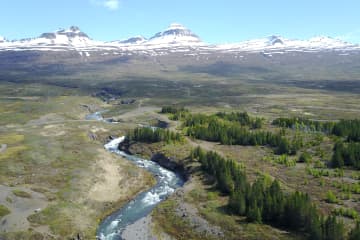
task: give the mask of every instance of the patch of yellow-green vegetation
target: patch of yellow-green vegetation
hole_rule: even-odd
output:
[[[163,202],[155,208],[152,214],[153,219],[156,224],[155,227],[155,234],[160,234],[158,233],[164,232],[168,234],[172,237],[176,239],[183,240],[193,240],[202,239],[207,240],[214,239],[199,233],[193,230],[189,223],[175,213],[176,205],[176,201],[170,199]]]
[[[15,161],[20,158],[23,154],[28,148],[27,146],[23,145],[23,144],[25,137],[26,136],[14,133],[5,133],[1,135],[0,136],[0,144],[6,144],[6,148],[1,152],[0,153],[0,161],[6,160]]]
[[[87,239],[92,239],[96,234],[96,230],[97,222],[94,216],[91,216],[92,211],[87,211],[84,205],[74,203],[70,202],[58,202],[58,203],[51,205],[42,211],[38,213],[32,215],[28,217],[29,221],[34,224],[44,225],[48,225],[53,233],[59,236],[75,236],[80,233]]]
[[[1,239],[6,240],[38,240],[51,239],[55,239],[54,237],[48,236],[45,237],[42,233],[37,232],[30,229],[29,231],[10,232],[4,233],[0,233],[0,235]]]
[[[30,193],[17,189],[14,189],[12,192],[15,196],[23,198],[30,198],[32,197]]]
[[[4,152],[0,154],[0,160],[2,160],[6,159],[11,160],[11,159],[15,160],[21,157],[22,153],[28,149],[26,146],[16,146],[12,147],[8,147]]]
[[[17,144],[22,142],[24,139],[25,138],[24,135],[22,135],[14,133],[15,134],[8,134],[0,135],[0,143],[4,144],[11,145]]]
[[[41,105],[45,108],[48,107],[50,111],[50,106],[45,103],[38,100],[27,100],[27,101],[15,99],[8,99],[10,100],[1,101],[0,114],[0,125],[15,124],[24,124],[32,119],[38,118],[41,114],[42,111],[39,109],[39,105]]]
[[[69,95],[72,91],[69,92],[67,88],[58,88],[53,86],[35,85],[31,85],[29,90],[24,89],[20,86],[17,85],[13,87],[17,90],[13,95],[4,93],[0,99],[0,125],[19,124],[25,124],[31,121],[35,121],[30,124],[35,125],[45,124],[46,120],[57,121],[66,119],[69,120],[83,119],[88,112],[84,105],[91,106],[91,108],[95,110],[100,107],[104,107],[106,105],[98,99],[87,96],[78,95],[78,94]],[[0,85],[0,92],[7,86]]]
[[[2,218],[2,217],[7,215],[11,213],[11,211],[5,206],[0,204],[0,218]]]

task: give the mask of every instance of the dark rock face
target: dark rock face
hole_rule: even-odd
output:
[[[273,36],[269,37],[269,44],[271,45],[280,44],[284,44],[282,40],[277,36]]]
[[[126,40],[122,41],[120,41],[120,43],[127,44],[133,44],[145,41],[146,39],[142,37],[133,37]]]
[[[85,38],[89,38],[88,35],[82,32],[67,32],[61,31],[56,34],[63,35],[64,35],[68,37],[69,38],[81,37]]]
[[[173,159],[172,159],[168,157],[162,153],[156,153],[152,155],[151,160],[157,163],[161,166],[172,171],[177,173],[181,175],[184,180],[186,181],[188,180],[190,175],[188,171],[186,170],[182,164],[180,164]]]
[[[71,25],[70,30],[74,32],[79,31],[80,31],[80,28],[76,26],[72,26]]]
[[[40,38],[52,39],[56,39],[56,35],[64,35],[70,39],[72,38],[79,37],[85,38],[89,38],[88,35],[83,32],[81,32],[79,28],[75,26],[71,26],[69,29],[69,30],[62,29],[57,31],[54,33],[42,33],[44,34],[40,35]]]
[[[152,161],[156,162],[163,167],[168,169],[174,171],[178,170],[179,167],[178,164],[177,164],[169,158],[167,157],[162,153],[156,153],[152,155],[151,160]]]
[[[56,34],[54,33],[44,33],[39,37],[41,38],[52,39],[56,39]]]
[[[161,128],[165,129],[169,127],[169,123],[165,121],[159,120],[157,120],[157,122],[155,126],[159,128]]]
[[[127,138],[122,142],[120,143],[118,149],[119,147],[119,150],[124,152],[128,154],[132,154],[129,149],[130,147],[130,142],[128,138]]]
[[[134,99],[123,99],[123,101],[122,99],[120,103],[126,105],[132,104],[136,102],[136,100]]]
[[[195,34],[190,31],[191,30],[185,29],[170,29],[172,30],[163,31],[165,32],[160,32],[154,35],[151,39],[157,38],[160,37],[169,35],[180,36],[189,36],[197,38],[200,38]]]

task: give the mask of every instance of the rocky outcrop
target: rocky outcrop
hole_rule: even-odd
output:
[[[168,157],[164,154],[159,152],[152,154],[151,160],[157,163],[161,166],[172,171],[177,173],[181,175],[184,180],[186,181],[188,180],[190,176],[190,172],[185,168],[185,166],[174,159]]]

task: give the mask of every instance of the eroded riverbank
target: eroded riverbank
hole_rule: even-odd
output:
[[[101,222],[97,232],[97,238],[104,240],[118,240],[123,239],[122,234],[126,227],[140,219],[147,216],[157,204],[164,200],[178,188],[184,184],[183,178],[178,174],[162,167],[158,163],[131,155],[119,150],[119,144],[125,140],[125,137],[121,137],[112,140],[108,143],[104,145],[105,149],[113,153],[124,157],[139,167],[143,168],[152,173],[157,178],[157,184],[149,190],[141,193],[136,197],[120,209],[109,216]]]

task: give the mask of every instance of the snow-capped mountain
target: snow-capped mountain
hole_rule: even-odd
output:
[[[238,43],[218,45],[218,49],[226,50],[239,51],[241,50],[244,51],[258,52],[263,51],[311,51],[334,50],[350,50],[359,49],[360,45],[348,43],[340,40],[327,37],[315,37],[308,40],[301,40],[287,39],[283,37],[279,36],[270,36],[270,37],[259,39],[250,40]]]
[[[265,38],[250,40],[237,43],[209,45],[205,43],[194,33],[189,29],[180,24],[174,23],[164,30],[147,39],[142,36],[131,37],[125,40],[106,42],[92,40],[87,34],[83,32],[77,27],[73,26],[68,29],[61,29],[54,32],[44,33],[36,38],[24,39],[17,41],[8,41],[0,37],[0,51],[23,51],[27,50],[38,51],[72,51],[85,52],[98,51],[96,52],[112,51],[116,54],[129,54],[136,53],[140,54],[161,55],[167,54],[173,52],[192,52],[196,51],[209,52],[217,51],[222,52],[277,52],[282,53],[294,51],[306,52],[329,51],[347,51],[360,50],[360,46],[328,37],[317,37],[306,40],[295,40],[273,35]]]
[[[33,41],[53,44],[74,45],[86,45],[91,43],[91,41],[87,34],[83,33],[79,28],[75,26],[71,26],[69,29],[65,30],[66,29],[61,29],[55,32],[49,33],[43,33],[39,38],[33,39]]]
[[[202,43],[201,39],[195,34],[193,32],[182,25],[181,24],[173,23],[168,28],[161,32],[156,33],[153,37],[151,37],[147,43],[150,44],[197,44]]]
[[[0,50],[4,48],[7,50],[52,50],[71,49],[81,47],[87,47],[92,46],[98,44],[98,42],[91,40],[88,35],[83,32],[76,26],[72,26],[68,29],[60,29],[54,32],[49,32],[41,34],[39,37],[33,38],[23,39],[16,41],[11,41],[3,42],[3,44],[0,44]]]

